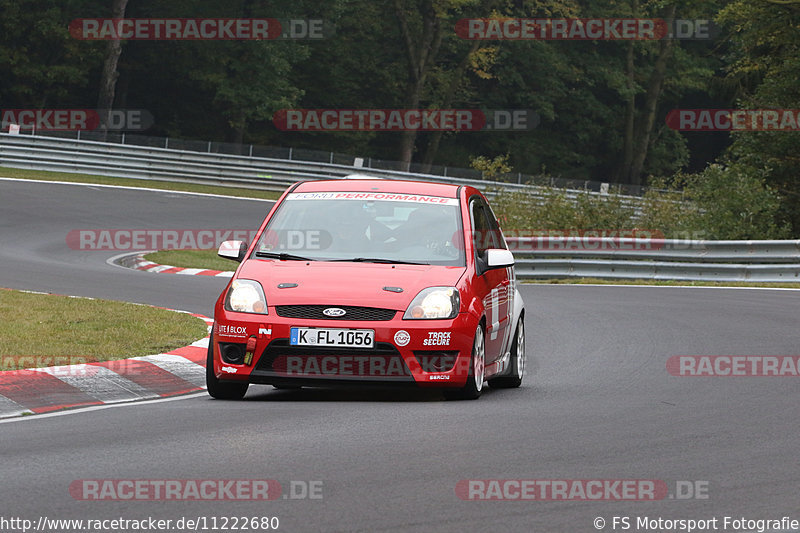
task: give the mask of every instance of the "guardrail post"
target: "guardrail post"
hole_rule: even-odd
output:
[[[292,147],[289,147],[289,155],[288,159],[291,160],[292,160],[292,149],[293,151]]]
[[[121,144],[125,144],[125,132],[122,132],[121,137]]]
[[[168,138],[169,137],[165,138],[165,149],[169,148],[168,147]]]
[[[444,166],[443,175],[445,177],[447,177],[447,166]]]
[[[253,145],[251,144],[249,148],[249,157],[252,157],[253,155]]]
[[[334,153],[332,152],[330,152],[330,158],[329,163],[332,164],[333,164],[334,157]]]

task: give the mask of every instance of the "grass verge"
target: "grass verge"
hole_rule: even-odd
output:
[[[148,306],[112,301],[33,293],[2,289],[0,293],[0,370],[14,370],[22,368],[54,366],[102,361],[162,353],[187,345],[207,335],[207,328],[204,322],[191,315]]]
[[[235,261],[219,257],[216,250],[163,250],[144,255],[145,259],[159,264],[168,265],[176,267],[208,269],[208,270],[231,271],[235,270],[238,265]]]
[[[800,289],[800,283],[791,283],[793,282],[779,283],[739,282],[690,281],[670,280],[650,280],[640,279],[636,280],[616,279],[584,278],[561,278],[555,279],[522,280],[523,283],[536,284],[587,284],[610,285],[637,285],[660,286],[686,286],[709,287],[749,287],[772,288],[795,288]]]
[[[234,188],[186,183],[113,177],[85,174],[34,170],[0,167],[0,177],[39,180],[64,181],[69,182],[149,188],[173,191],[181,191],[223,195],[240,197],[270,199],[274,200],[278,199],[281,193],[277,192],[240,188]]]

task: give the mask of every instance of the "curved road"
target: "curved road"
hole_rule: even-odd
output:
[[[284,391],[252,387],[244,402],[213,401],[203,394],[166,402],[142,403],[49,417],[37,416],[0,424],[0,518],[170,519],[206,517],[209,532],[212,518],[278,516],[281,531],[486,531],[595,532],[594,519],[605,519],[604,531],[624,530],[612,517],[628,517],[633,532],[638,519],[718,519],[716,531],[739,531],[723,527],[723,517],[761,519],[800,518],[796,377],[673,377],[666,370],[666,360],[672,355],[797,355],[800,341],[796,320],[800,291],[526,285],[521,289],[527,305],[528,353],[531,372],[520,390],[488,391],[477,402],[446,402],[434,392],[318,390]],[[92,228],[254,228],[263,218],[269,203],[161,192],[0,180],[0,286],[133,301],[209,314],[226,280],[195,276],[162,275],[117,269],[105,262],[114,253],[71,250],[65,241],[68,230]],[[321,498],[260,502],[78,501],[69,494],[70,483],[83,479],[248,479],[278,479],[287,495],[290,482],[322,482]],[[463,501],[455,493],[458,481],[475,479],[606,480],[641,479],[665,481],[671,495],[658,501]],[[703,498],[678,499],[680,481],[691,481]],[[292,484],[301,496],[303,483]]]

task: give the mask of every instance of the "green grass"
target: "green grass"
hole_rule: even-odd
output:
[[[560,278],[553,279],[523,280],[523,283],[538,284],[588,284],[611,285],[638,285],[661,286],[686,286],[709,287],[750,287],[773,288],[800,288],[800,283],[794,283],[790,282],[780,283],[738,282],[692,281],[666,280],[647,280],[643,279],[633,280],[621,279],[617,280],[611,279],[589,278]]]
[[[147,306],[121,302],[32,293],[10,290],[0,290],[0,370],[53,366],[109,360],[162,353],[188,345],[208,334],[205,322],[188,314]]]
[[[57,172],[0,167],[0,177],[36,180],[46,180],[109,185],[116,185],[160,189],[172,191],[182,191],[233,196],[250,198],[277,199],[281,193],[277,192],[248,189],[186,183],[114,177],[74,173]]]
[[[145,259],[160,264],[178,267],[207,269],[211,270],[232,271],[236,269],[239,264],[235,261],[219,257],[216,250],[163,250],[145,255]]]

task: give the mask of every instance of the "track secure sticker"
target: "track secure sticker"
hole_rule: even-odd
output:
[[[428,332],[428,338],[423,341],[423,346],[450,346],[450,341],[451,333],[452,332],[448,331],[443,332]]]
[[[400,330],[395,333],[394,338],[394,342],[399,346],[405,346],[409,343],[411,338],[409,333],[404,330]]]

